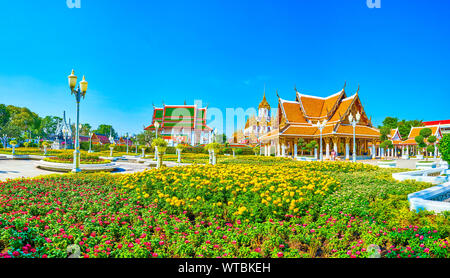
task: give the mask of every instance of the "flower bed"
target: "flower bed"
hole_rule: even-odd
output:
[[[349,258],[370,256],[368,246],[375,244],[381,247],[381,257],[431,257],[448,258],[450,224],[445,216],[411,212],[408,207],[407,194],[426,188],[429,184],[410,181],[396,182],[390,176],[393,171],[363,164],[306,162],[285,162],[263,166],[253,164],[247,163],[210,166],[197,165],[186,167],[165,168],[122,176],[102,174],[53,176],[35,179],[23,179],[0,183],[0,257],[67,257],[66,248],[73,243],[79,245],[82,257],[148,258],[157,257],[247,257],[252,258],[275,257],[338,257]]]
[[[98,155],[93,155],[85,153],[81,153],[80,156],[80,164],[106,164],[111,162],[110,160],[102,159],[97,156]],[[44,158],[43,160],[47,162],[58,163],[65,163],[69,164],[73,163],[73,153],[63,153],[65,154],[60,154],[56,156]]]

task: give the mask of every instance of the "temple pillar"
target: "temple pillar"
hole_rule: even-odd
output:
[[[350,138],[346,137],[345,140],[345,158],[346,160],[350,160]]]
[[[375,159],[376,157],[376,141],[372,141],[372,159]]]
[[[282,157],[285,157],[286,155],[286,146],[285,142],[283,142],[282,147]]]
[[[325,159],[329,160],[330,158],[330,139],[328,138],[324,138],[324,139],[326,146],[326,152]]]
[[[293,156],[295,160],[297,157],[297,152],[298,148],[297,150],[298,147],[295,141],[297,140],[295,140],[293,145],[294,149],[294,151]]]

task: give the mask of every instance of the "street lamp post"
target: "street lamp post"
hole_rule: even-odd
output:
[[[76,134],[75,142],[74,159],[72,172],[76,173],[81,172],[80,167],[80,157],[79,134],[79,108],[81,97],[85,98],[86,90],[87,92],[88,83],[83,75],[83,80],[79,84],[77,89],[75,89],[77,81],[77,76],[74,75],[73,69],[71,75],[68,76],[69,86],[71,90],[71,94],[75,95],[76,103],[77,107],[77,111]]]
[[[320,133],[320,147],[319,160],[322,161],[323,161],[323,155],[322,138],[322,132],[325,126],[326,126],[327,120],[325,119],[321,124],[319,120],[315,126],[319,129]]]
[[[158,138],[158,130],[160,126],[160,123],[157,121],[156,120],[154,125],[155,127],[156,134],[155,138]],[[155,147],[155,155],[154,159],[157,160],[158,147],[156,145]]]
[[[358,111],[355,117],[351,114],[350,113],[348,118],[353,128],[353,154],[352,159],[353,157],[353,162],[356,162],[356,126],[359,121],[361,116],[359,112],[360,111]]]

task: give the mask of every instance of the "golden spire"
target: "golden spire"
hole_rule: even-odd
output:
[[[261,109],[261,108],[265,108],[269,110],[270,110],[270,106],[266,99],[265,92],[265,87],[264,85],[264,90],[263,99],[260,103],[258,108]]]

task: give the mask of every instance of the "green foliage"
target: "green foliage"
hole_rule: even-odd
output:
[[[424,128],[420,130],[420,135],[425,139],[429,137],[430,135],[431,137],[432,131],[430,128]]]
[[[118,135],[117,133],[111,125],[102,124],[100,125],[99,125],[97,129],[93,131],[94,133],[106,135],[108,136],[111,135],[115,138],[119,136]]]
[[[157,139],[153,139],[152,143],[152,147],[159,147],[157,148],[163,147],[167,147],[168,143],[164,139],[160,138],[155,138]]]
[[[448,162],[450,165],[450,134],[445,134],[441,140],[440,141],[438,147],[439,145],[439,152],[441,153],[442,157],[443,160]]]

